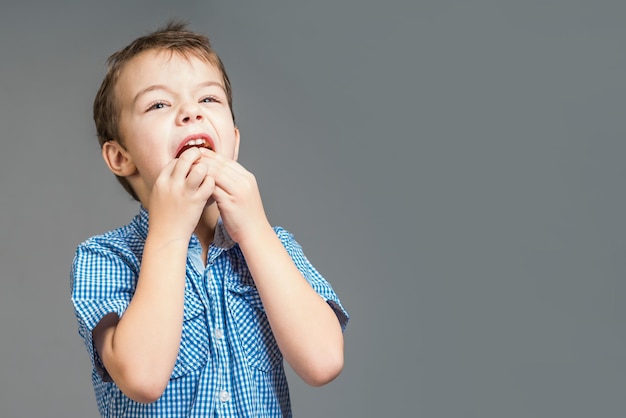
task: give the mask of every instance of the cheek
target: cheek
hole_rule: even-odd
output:
[[[153,184],[163,169],[171,160],[162,150],[158,151],[147,148],[141,151],[143,152],[137,154],[136,165],[138,173],[148,184]]]

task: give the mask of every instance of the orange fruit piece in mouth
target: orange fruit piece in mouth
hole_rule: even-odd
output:
[[[199,145],[192,145],[188,144],[184,146],[181,149],[177,154],[175,158],[179,158],[182,153],[188,149],[195,147],[198,148],[202,148],[205,146]]]

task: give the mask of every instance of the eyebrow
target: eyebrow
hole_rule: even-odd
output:
[[[152,85],[145,88],[139,91],[134,97],[132,102],[134,106],[140,98],[142,96],[148,93],[153,91],[162,90],[168,92],[171,90],[167,86],[159,84],[155,84],[157,85]],[[212,81],[207,81],[197,84],[196,88],[210,87],[215,86],[221,88],[225,93],[225,87],[220,82]]]

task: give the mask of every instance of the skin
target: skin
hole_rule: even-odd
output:
[[[187,58],[166,51],[150,50],[137,55],[123,67],[116,89],[120,105],[120,139],[106,142],[101,152],[111,172],[127,178],[151,216],[136,291],[124,315],[120,319],[114,314],[107,315],[93,331],[95,345],[109,374],[124,393],[132,399],[143,403],[156,401],[166,388],[178,354],[182,330],[186,258],[189,239],[194,232],[200,241],[204,260],[214,235],[217,220],[220,215],[231,238],[239,244],[253,277],[279,348],[294,371],[309,385],[320,386],[333,380],[343,368],[344,341],[339,322],[331,308],[307,283],[276,236],[266,217],[255,176],[237,162],[240,136],[227,103],[221,75],[214,66],[194,57]],[[198,134],[210,135],[214,143],[213,150],[190,148],[175,159],[176,151],[186,137]]]

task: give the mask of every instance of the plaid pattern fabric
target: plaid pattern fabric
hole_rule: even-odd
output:
[[[146,418],[151,417],[291,417],[289,393],[281,355],[273,336],[259,296],[238,245],[231,240],[220,221],[216,230],[214,242],[209,249],[206,267],[201,258],[201,247],[196,237],[192,236],[188,249],[183,327],[180,349],[170,381],[162,397],[152,404],[137,403],[126,397],[108,375],[93,345],[91,331],[107,313],[115,313],[121,317],[133,296],[148,228],[148,212],[142,207],[139,214],[128,225],[90,239],[78,245],[71,271],[71,296],[78,322],[78,332],[84,342],[92,362],[92,381],[100,414],[104,417]],[[280,227],[274,227],[275,231],[302,274],[321,297],[325,299],[337,314],[343,330],[349,318],[333,289],[308,261],[292,235]]]

